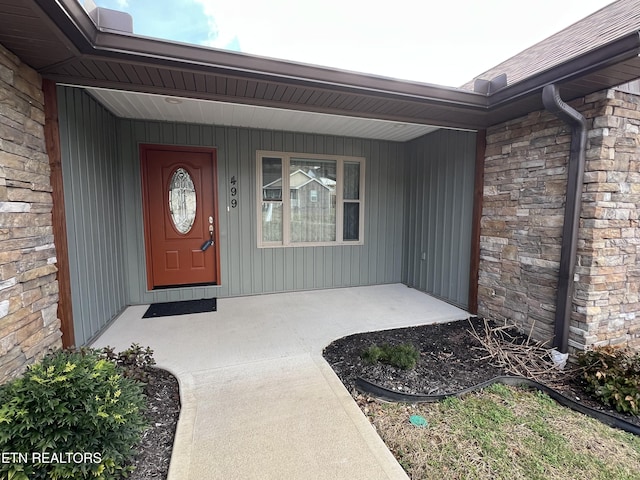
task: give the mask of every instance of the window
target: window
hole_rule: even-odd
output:
[[[329,245],[362,244],[364,195],[362,179],[364,175],[364,158],[270,152],[258,151],[257,156],[259,210],[262,214],[258,219],[258,247]],[[289,190],[289,195],[282,193]]]

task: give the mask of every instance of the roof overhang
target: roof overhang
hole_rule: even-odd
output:
[[[0,0],[0,42],[45,77],[63,84],[117,91],[167,96],[284,110],[290,112],[307,112],[339,117],[371,120],[418,126],[469,129],[481,129],[543,108],[540,93],[544,85],[556,83],[567,100],[631,81],[640,77],[640,36],[637,31],[531,77],[488,94],[454,88],[339,70],[154,39],[98,28],[76,0]]]
[[[640,78],[640,31],[635,31],[620,38],[518,82],[497,91],[490,95],[487,119],[488,126],[534,111],[544,109],[541,92],[545,85],[556,84],[564,101],[569,101],[604,89],[618,86]]]

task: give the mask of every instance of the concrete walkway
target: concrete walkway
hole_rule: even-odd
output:
[[[157,365],[174,373],[180,382],[182,407],[168,480],[238,479],[242,480],[353,479],[407,479],[406,475],[322,356],[322,349],[334,340],[348,334],[468,318],[468,313],[400,284],[218,299],[218,312],[212,313],[148,319],[142,319],[146,306],[129,307],[92,346],[99,347],[110,345],[122,351],[133,342],[154,348]]]

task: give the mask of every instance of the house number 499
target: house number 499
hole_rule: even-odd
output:
[[[237,180],[235,176],[232,176],[230,180],[231,187],[230,188],[230,193],[232,198],[231,201],[231,206],[232,208],[236,208],[238,204],[238,201],[236,197],[238,192],[237,189]]]

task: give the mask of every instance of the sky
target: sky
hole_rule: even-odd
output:
[[[128,12],[133,16],[134,33],[142,35],[280,59],[402,79],[449,86],[460,86],[476,76],[545,38],[609,4],[613,0],[393,0],[384,2],[372,0],[92,0],[99,6]]]

